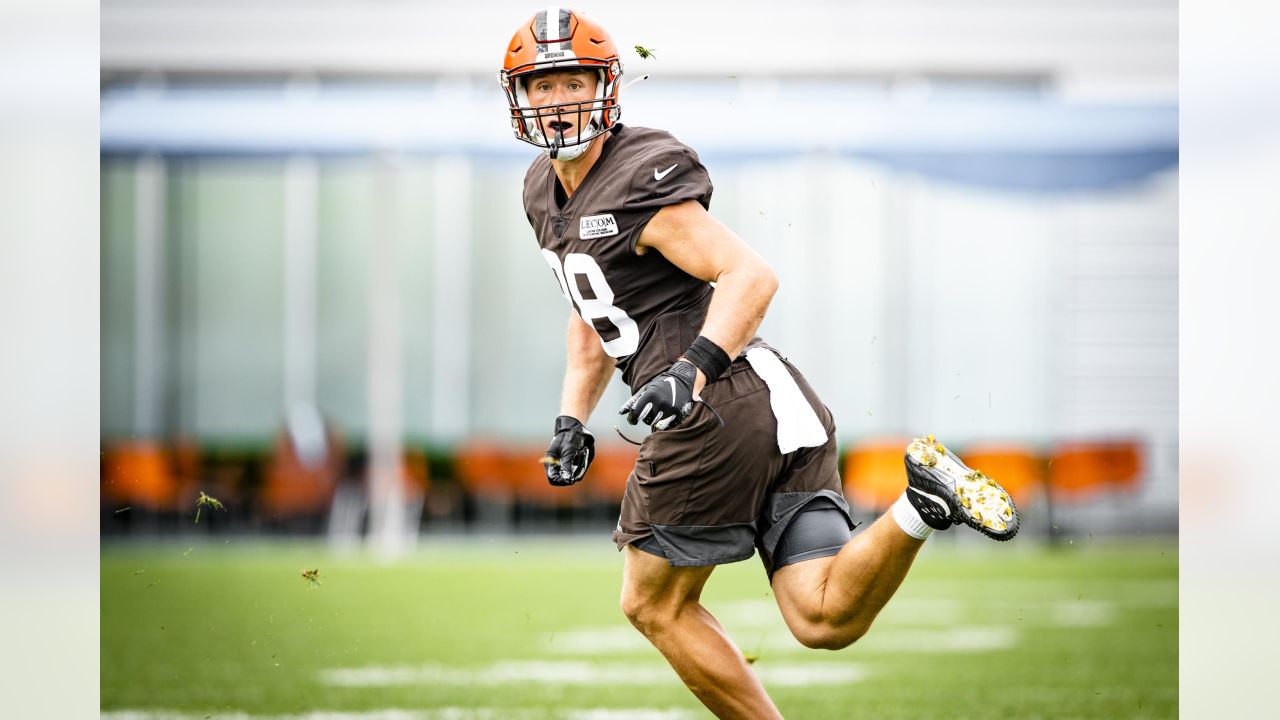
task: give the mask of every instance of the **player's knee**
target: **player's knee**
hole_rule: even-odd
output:
[[[669,625],[672,614],[668,609],[666,604],[651,596],[637,593],[623,593],[620,604],[622,612],[636,629],[647,636]]]
[[[634,625],[638,625],[644,612],[644,603],[642,598],[624,592],[620,601],[620,607],[625,617]]]

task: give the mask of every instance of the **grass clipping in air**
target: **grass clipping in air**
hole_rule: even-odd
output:
[[[198,524],[202,508],[207,506],[214,509],[225,510],[225,506],[217,499],[208,495],[201,491],[196,506],[196,514],[194,523]]]
[[[306,570],[307,569],[302,570],[301,575],[308,583],[308,589],[313,589],[318,588],[321,584],[318,575],[319,571],[317,567],[316,569]]]

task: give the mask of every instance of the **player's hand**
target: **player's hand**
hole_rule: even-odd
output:
[[[584,476],[594,457],[594,436],[574,417],[563,415],[556,418],[553,439],[543,459],[547,480],[552,486],[567,486],[579,482]]]
[[[694,395],[694,384],[697,377],[697,368],[687,360],[679,360],[668,369],[647,383],[624,404],[619,412],[632,425],[639,421],[649,425],[655,430],[665,430],[678,426],[692,410]]]

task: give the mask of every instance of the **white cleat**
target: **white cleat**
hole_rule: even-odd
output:
[[[946,529],[955,524],[965,524],[994,539],[1004,541],[1011,539],[1019,529],[1018,513],[1012,498],[993,480],[980,471],[969,468],[956,456],[930,435],[923,438],[916,438],[907,446],[905,458],[909,484],[906,496],[927,525],[936,529]]]

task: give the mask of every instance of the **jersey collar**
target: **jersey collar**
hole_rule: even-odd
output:
[[[583,191],[594,178],[601,173],[601,167],[613,149],[625,128],[621,123],[617,123],[607,132],[600,154],[595,163],[587,173],[577,191],[571,196],[567,196],[553,168],[549,165],[551,191],[550,196],[551,207],[559,214],[563,214],[574,202],[575,198],[581,195]]]

